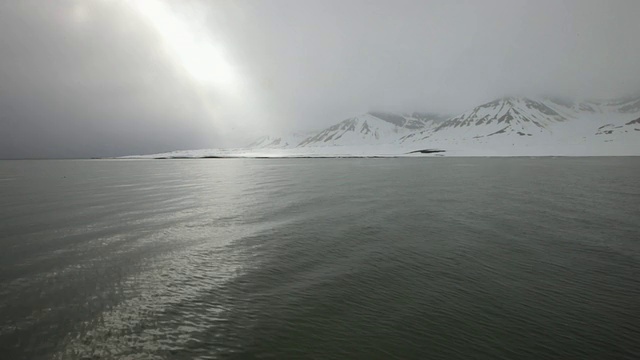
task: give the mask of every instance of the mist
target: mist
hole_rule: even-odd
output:
[[[0,2],[0,158],[77,157],[114,156],[211,147],[243,146],[260,135],[322,128],[343,119],[371,110],[458,113],[497,97],[514,94],[543,94],[576,98],[614,98],[640,92],[640,48],[637,44],[639,1],[267,1],[159,1],[79,0],[47,1],[23,0]]]

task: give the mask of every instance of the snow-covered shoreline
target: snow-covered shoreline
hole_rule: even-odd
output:
[[[211,149],[186,150],[144,155],[135,155],[119,157],[119,159],[167,159],[212,158],[324,158],[328,157],[335,158],[356,157],[369,158],[380,157],[395,158],[400,157],[404,158],[427,157],[534,157],[563,156],[572,157],[595,156],[640,156],[640,149],[617,143],[612,143],[596,147],[581,144],[562,147],[539,147],[510,148],[506,145],[502,148],[455,148],[447,149],[443,147],[436,147],[424,149],[412,148],[395,148],[387,146],[349,147],[325,147],[298,149]],[[422,150],[436,150],[439,152],[426,153],[414,152]]]

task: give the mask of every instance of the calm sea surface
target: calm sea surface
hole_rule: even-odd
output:
[[[640,359],[640,158],[424,158],[420,159],[280,159],[21,161],[0,161],[0,358],[5,359],[181,359],[250,358],[470,359]]]

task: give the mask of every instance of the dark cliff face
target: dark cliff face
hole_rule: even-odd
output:
[[[638,119],[627,122],[625,125],[636,125],[640,126],[640,118],[638,118]]]
[[[633,132],[640,131],[640,118],[629,121],[623,124],[618,125],[610,124],[606,124],[598,128],[595,134],[598,135],[610,135],[618,133],[629,132]]]

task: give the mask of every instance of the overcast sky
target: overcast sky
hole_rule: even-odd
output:
[[[612,98],[640,91],[639,1],[481,0],[458,1],[338,0],[169,1],[155,0],[0,0],[0,158],[33,157],[83,157],[151,153],[170,150],[238,145],[263,134],[318,129],[368,110],[460,112],[500,96],[515,94],[550,94],[581,98]]]

